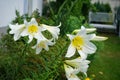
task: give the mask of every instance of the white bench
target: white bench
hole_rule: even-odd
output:
[[[114,22],[114,15],[111,13],[106,13],[98,12],[92,13],[94,12],[89,12],[89,24],[94,27],[100,30],[101,29],[103,31],[109,29],[111,29],[115,31],[116,30],[116,26]]]

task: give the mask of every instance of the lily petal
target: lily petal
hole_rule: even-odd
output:
[[[11,29],[9,33],[12,34],[14,34],[14,39],[15,41],[19,39],[21,36],[22,31],[23,32],[25,24],[24,26],[24,24],[18,25],[18,23],[14,25],[10,24],[9,25],[10,30]]]
[[[36,48],[36,54],[39,54],[42,50],[42,48]]]
[[[86,40],[91,40],[95,38],[96,34],[90,34],[83,36]]]
[[[66,55],[64,56],[67,57],[71,57],[75,54],[76,48],[72,46],[72,44],[69,45]]]
[[[59,27],[61,26],[61,22],[58,26],[50,26],[43,24],[41,24],[41,28],[42,27],[49,31],[52,35],[55,41],[56,38],[57,40],[58,38],[59,33],[60,35],[60,31]]]
[[[85,36],[86,34],[86,30],[84,26],[81,26],[81,30],[76,34],[79,36]]]
[[[71,41],[74,37],[74,35],[67,34],[67,35]]]
[[[33,40],[33,36],[30,35],[29,38],[28,43],[29,43]]]
[[[104,41],[108,39],[108,37],[99,36],[95,36],[92,40],[93,41]]]
[[[33,24],[38,25],[38,24],[35,18],[32,18],[30,24]]]
[[[95,32],[97,29],[95,28],[86,28],[86,32],[89,33]],[[75,34],[79,32],[81,29],[77,29],[72,32],[75,33]]]
[[[78,50],[79,56],[80,54],[81,59],[86,59],[87,58],[87,54],[82,52],[81,50]]]
[[[94,44],[90,42],[85,42],[87,43],[83,46],[82,50],[83,52],[89,54],[87,53],[91,54],[96,52],[97,48]]]
[[[20,37],[20,32],[19,31],[15,34],[14,35],[14,40],[17,41],[21,36]]]

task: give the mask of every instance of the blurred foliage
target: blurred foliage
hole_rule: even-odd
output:
[[[45,17],[50,18],[56,23],[59,24],[61,21],[62,25],[60,28],[61,30],[61,35],[64,35],[66,33],[72,33],[70,32],[76,28],[79,29],[84,23],[87,24],[86,22],[88,21],[88,13],[91,8],[92,8],[92,3],[91,5],[90,0],[70,0],[72,1],[66,0],[58,0],[55,2],[51,2],[44,7],[43,16],[47,16]],[[72,22],[71,24],[69,23]]]
[[[112,12],[111,8],[109,4],[110,3],[100,3],[99,1],[95,3],[94,4],[94,9],[93,7],[92,11],[103,12],[109,12],[107,13]]]
[[[56,0],[56,2],[50,2],[48,5],[47,3],[48,7],[47,9],[44,9],[43,13],[46,13],[47,13],[47,12],[49,8],[50,5],[53,10],[54,14],[60,13],[57,11],[59,11],[61,7],[62,10],[67,10],[68,12],[71,7],[70,15],[71,14],[73,16],[77,16],[78,17],[82,15],[83,16],[87,17],[88,13],[91,8],[92,4],[91,4],[90,0],[70,0],[72,1],[66,0]],[[64,3],[64,7],[63,5]],[[44,15],[46,14],[42,14]],[[62,8],[63,7],[65,8]]]
[[[79,29],[82,24],[81,24],[84,19],[83,15],[82,17],[69,16],[69,19],[67,21],[67,26],[69,26],[68,30],[71,34],[73,30],[78,29]]]

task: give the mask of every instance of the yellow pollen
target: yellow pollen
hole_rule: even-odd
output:
[[[89,80],[91,79],[87,77],[85,80]]]
[[[69,77],[71,78],[75,78],[75,75],[71,73]]]
[[[76,36],[72,41],[72,45],[75,47],[80,50],[83,49],[80,47],[84,45],[84,41],[82,37],[78,36]]]
[[[46,48],[45,42],[43,41],[41,41],[38,45],[38,47]]]
[[[28,28],[28,32],[32,34],[33,33],[37,33],[38,31],[38,27],[35,25],[30,25]]]

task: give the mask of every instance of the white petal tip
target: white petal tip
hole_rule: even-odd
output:
[[[95,32],[97,29],[95,28],[88,28],[86,29],[87,33]]]
[[[96,41],[104,41],[108,39],[108,37],[96,36],[91,40]]]
[[[98,29],[94,28],[86,28],[86,32],[89,33],[94,32]],[[77,29],[72,32],[74,34],[75,32],[75,34],[81,31],[81,29]]]
[[[61,25],[61,21],[60,24],[57,26],[60,27]]]
[[[65,56],[66,58],[70,58],[72,56],[66,55]]]

